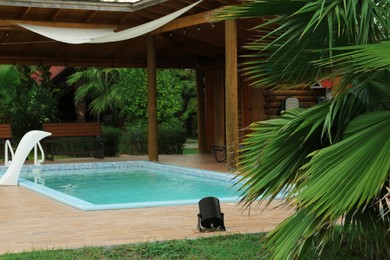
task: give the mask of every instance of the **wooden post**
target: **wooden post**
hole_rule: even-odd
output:
[[[214,142],[213,145],[222,146],[226,145],[225,132],[226,132],[225,115],[226,108],[225,101],[225,77],[226,79],[224,66],[211,69],[213,70],[212,78],[213,98],[213,105],[212,109],[214,114],[213,119],[214,139],[213,137]]]
[[[156,66],[155,47],[154,40],[153,36],[149,36],[147,42],[147,62],[148,84],[148,155],[150,161],[158,161],[158,132],[157,113],[156,76]]]
[[[227,158],[227,165],[230,169],[234,169],[236,165],[238,145],[238,80],[237,47],[237,24],[236,20],[226,20],[225,23],[226,68],[226,81],[225,96],[226,104],[225,102],[226,109],[225,113],[226,117],[226,136]]]
[[[205,97],[204,88],[205,86],[203,80],[203,74],[200,68],[196,69],[196,82],[197,104],[197,108],[198,130],[198,148],[201,154],[208,152],[207,151],[206,145],[205,124]]]

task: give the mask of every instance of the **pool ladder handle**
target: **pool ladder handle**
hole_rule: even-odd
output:
[[[34,165],[41,165],[45,160],[45,155],[44,151],[40,142],[39,141],[35,144],[34,149]],[[41,154],[41,159],[38,159],[38,147]]]
[[[5,151],[4,158],[4,162],[5,166],[7,166],[8,167],[13,159],[14,155],[14,151],[11,144],[9,140],[6,140],[5,142],[5,146],[4,153]],[[11,160],[9,160],[9,154],[11,154]]]
[[[34,165],[41,165],[45,160],[45,156],[44,151],[40,142],[37,142],[34,147]],[[5,150],[4,158],[4,162],[6,167],[7,166],[8,167],[12,161],[14,156],[14,151],[11,144],[9,140],[6,140],[5,143],[5,147],[4,152]],[[39,148],[41,155],[41,159],[38,159],[38,148]],[[9,153],[11,156],[11,160],[9,160]]]

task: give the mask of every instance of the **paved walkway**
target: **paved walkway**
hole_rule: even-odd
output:
[[[249,216],[248,211],[242,211],[240,207],[232,203],[224,203],[220,206],[225,214],[225,224],[228,232],[200,233],[196,230],[198,205],[136,209],[95,211],[81,211],[68,206],[21,187],[3,187],[0,190],[0,253],[28,251],[33,249],[72,248],[78,248],[86,246],[106,246],[145,241],[192,238],[233,233],[248,233],[270,231],[279,223],[288,216],[290,212],[280,209],[270,211],[259,207],[252,207]],[[225,166],[214,161],[211,155],[178,155],[173,156],[160,156],[160,162],[191,167],[197,167],[211,170],[226,171]],[[124,156],[117,158],[108,158],[104,161],[132,160],[137,159],[145,160],[147,157],[133,156]],[[85,159],[75,160],[70,161],[95,161],[95,159]],[[71,160],[61,160],[55,162],[67,163]]]

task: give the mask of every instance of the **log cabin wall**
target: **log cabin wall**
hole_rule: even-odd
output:
[[[238,113],[239,123],[239,141],[242,141],[243,137],[249,132],[246,129],[252,122],[265,120],[280,115],[282,104],[287,97],[293,97],[298,98],[301,108],[308,108],[318,103],[319,98],[325,96],[325,89],[313,89],[307,88],[284,90],[274,90],[258,88],[254,88],[250,86],[250,82],[242,76],[239,79],[239,109]],[[204,75],[204,87],[205,113],[204,117],[205,123],[205,146],[207,152],[211,152],[214,145],[225,145],[225,70],[224,66],[214,66],[212,67],[202,68]]]
[[[293,97],[298,98],[300,107],[305,108],[311,107],[318,103],[320,97],[325,97],[325,89],[318,89],[303,88],[299,89],[279,90],[264,90],[265,104],[265,119],[269,119],[279,115],[282,107],[282,104],[287,97]]]

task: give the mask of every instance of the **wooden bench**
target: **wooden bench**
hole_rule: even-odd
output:
[[[0,146],[1,146],[0,150],[3,151],[4,151],[5,144],[8,139],[12,144],[14,141],[14,137],[13,139],[11,124],[0,124]]]
[[[44,149],[48,160],[54,160],[54,155],[74,155],[79,156],[84,155],[93,156],[96,158],[104,158],[104,147],[101,126],[99,122],[88,122],[84,123],[47,123],[43,124],[43,130],[52,134],[52,135],[44,140]],[[79,146],[76,150],[59,149],[60,143],[73,143]],[[92,147],[86,147],[84,146],[89,143]]]
[[[5,140],[10,139],[12,139],[12,133],[11,124],[0,124],[0,139],[5,142]]]

